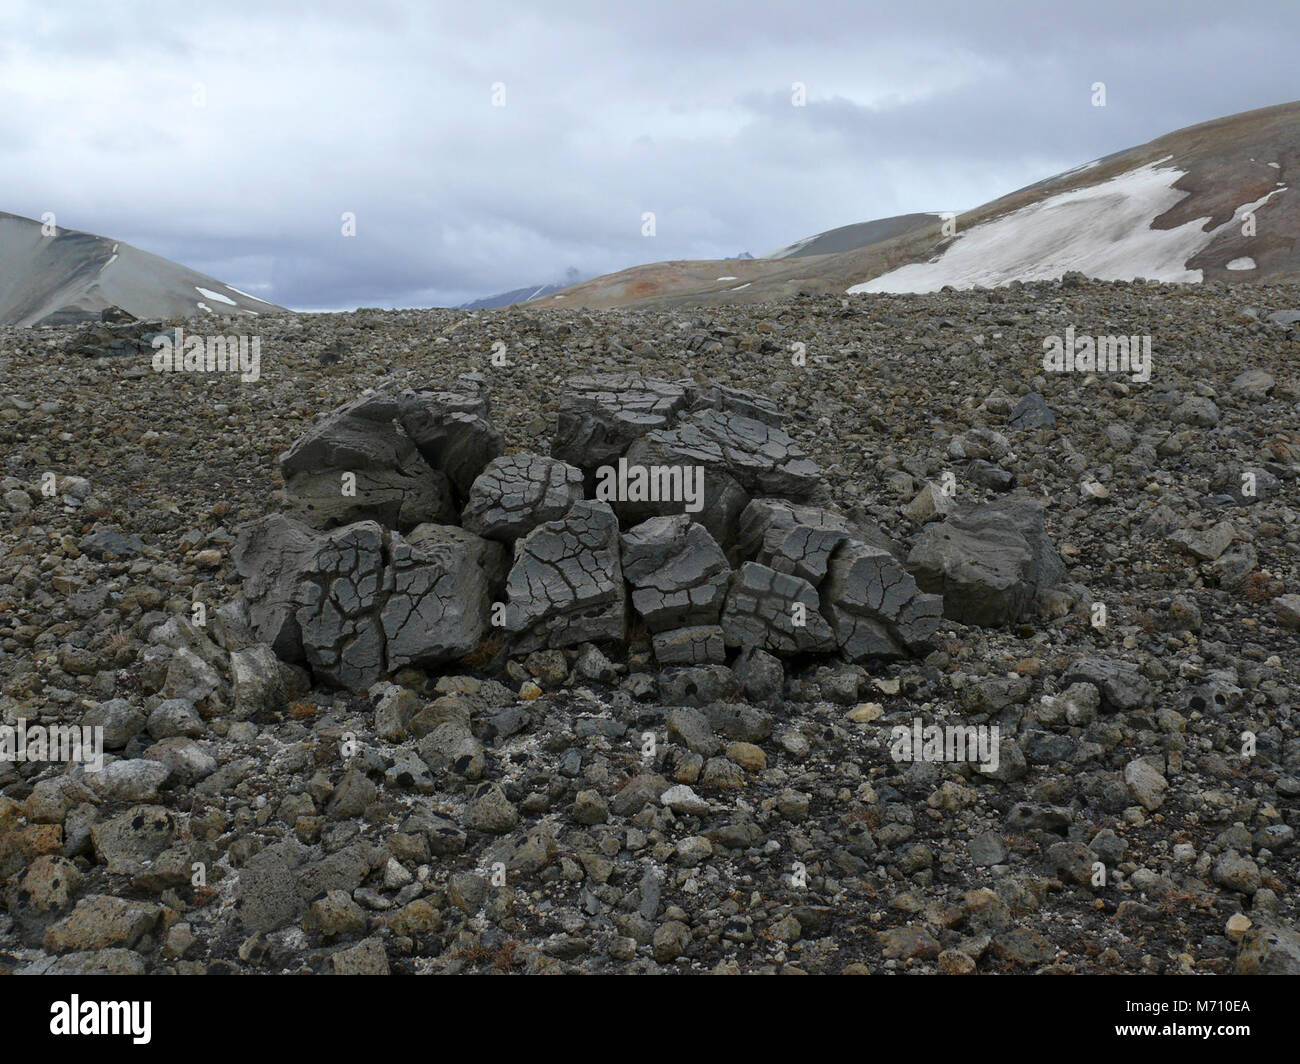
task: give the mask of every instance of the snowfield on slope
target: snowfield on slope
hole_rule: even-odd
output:
[[[878,292],[909,293],[936,292],[946,285],[961,289],[977,286],[994,287],[1018,279],[1025,281],[1056,279],[1073,269],[1100,280],[1130,280],[1138,277],[1165,282],[1201,282],[1203,271],[1187,269],[1185,263],[1208,244],[1222,227],[1205,231],[1206,218],[1198,218],[1168,230],[1151,229],[1151,222],[1188,195],[1172,187],[1185,171],[1163,165],[1161,159],[1096,185],[1060,193],[969,229],[933,261],[907,265],[846,289],[849,294]],[[1262,204],[1279,189],[1253,204],[1242,204],[1224,225],[1233,225],[1246,212]]]

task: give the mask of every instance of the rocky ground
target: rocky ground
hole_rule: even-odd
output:
[[[703,311],[379,311],[261,318],[261,377],[152,371],[149,351],[77,341],[77,328],[0,329],[0,710],[4,721],[102,725],[111,763],[101,774],[62,764],[0,764],[0,972],[1159,972],[1299,971],[1300,721],[1292,707],[1300,608],[1300,376],[1300,288],[1108,284],[1071,280],[984,292],[829,298]],[[951,510],[1013,493],[1037,497],[1066,572],[1038,611],[996,626],[971,601],[908,658],[856,665],[826,655],[786,658],[783,675],[739,676],[726,667],[657,669],[644,627],[619,642],[515,655],[493,641],[438,670],[404,668],[359,691],[326,688],[299,665],[276,665],[286,699],[262,704],[233,664],[241,583],[232,555],[239,526],[283,509],[278,459],[320,416],[371,388],[389,394],[481,373],[507,453],[549,453],[565,379],[621,369],[754,390],[785,411],[785,429],[825,473],[829,506],[879,528],[905,554]],[[1149,383],[1116,373],[1045,374],[1042,342],[1070,326],[1081,334],[1150,334],[1154,355]],[[999,725],[1000,768],[893,760],[890,730],[913,722]],[[451,719],[469,728],[454,752],[428,740]]]

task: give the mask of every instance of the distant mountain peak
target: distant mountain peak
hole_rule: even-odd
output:
[[[595,278],[563,292],[569,306],[666,306],[769,301],[803,293],[840,295],[883,291],[918,292],[1059,278],[1072,271],[1100,280],[1136,279],[1189,283],[1300,280],[1300,190],[1291,187],[1300,174],[1300,103],[1290,103],[1209,121],[1075,167],[966,212],[946,214],[917,213],[847,225],[808,237],[753,260],[729,259],[654,263]]]
[[[0,324],[23,325],[99,320],[102,312],[115,306],[141,319],[208,316],[255,316],[284,309],[189,268],[115,240],[75,230],[59,228],[50,234],[43,223],[0,211]]]

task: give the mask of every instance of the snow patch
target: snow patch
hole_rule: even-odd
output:
[[[1252,257],[1240,257],[1227,262],[1225,268],[1229,270],[1239,271],[1240,270],[1252,270],[1256,268],[1256,264]]]
[[[1102,280],[1129,280],[1138,277],[1167,282],[1201,282],[1203,271],[1187,269],[1185,263],[1208,245],[1223,226],[1205,231],[1205,217],[1165,230],[1151,228],[1151,222],[1184,199],[1187,193],[1171,187],[1185,173],[1162,159],[1098,184],[1053,195],[971,229],[956,239],[935,261],[907,265],[847,289],[848,294],[875,292],[934,292],[949,284],[956,288],[993,287],[1018,279],[1026,281],[1056,279],[1072,269]],[[1254,203],[1239,206],[1225,226],[1236,224],[1243,214],[1263,204],[1281,188]]]
[[[743,289],[749,287],[752,282],[747,282],[731,289],[731,291],[738,291]]]
[[[234,292],[243,297],[257,301],[269,304],[269,301],[265,300],[238,289],[233,286],[227,285],[226,286],[229,290]]]
[[[737,280],[738,278],[734,276],[723,276],[716,279],[718,282],[729,281]]]
[[[205,297],[227,305],[236,306],[236,301],[231,299],[226,296],[199,286],[195,286],[197,290]]]

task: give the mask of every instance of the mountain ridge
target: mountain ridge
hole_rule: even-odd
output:
[[[199,272],[126,243],[90,233],[60,227],[48,236],[41,222],[0,211],[0,324],[17,325],[58,324],[97,319],[109,307],[118,307],[139,318],[195,317],[200,315],[253,316],[286,310]]]
[[[1209,120],[1082,164],[952,216],[956,231],[945,232],[944,215],[920,213],[851,224],[808,237],[755,260],[678,260],[641,265],[586,281],[562,292],[567,306],[592,308],[620,306],[663,307],[762,302],[804,294],[826,295],[878,290],[929,291],[951,282],[955,287],[1005,284],[1016,279],[1050,279],[1075,270],[1100,279],[1161,278],[1161,272],[1179,280],[1244,282],[1300,280],[1300,197],[1286,194],[1300,168],[1300,102],[1291,102]],[[1029,232],[1050,243],[1053,233],[1048,214],[1061,223],[1059,262],[1049,243],[1029,265],[1010,256],[979,283],[961,273],[959,252],[948,281],[943,268],[920,274],[921,265],[935,266],[973,237],[1002,247]],[[1108,223],[1129,186],[1138,187],[1136,175],[1153,178],[1140,186],[1153,207],[1142,228],[1123,230],[1091,247],[1071,246],[1066,238]],[[1149,272],[1126,271],[1123,259],[1111,260],[1136,233],[1134,245],[1145,257],[1135,257]],[[1019,211],[1027,211],[998,233],[988,230]],[[1253,233],[1246,233],[1245,209],[1253,207]],[[1155,177],[1167,178],[1168,197],[1161,196]],[[1070,228],[1061,209],[1068,206],[1074,221]],[[1159,236],[1183,227],[1176,240]],[[1067,261],[1070,254],[1082,256],[1080,265]]]

